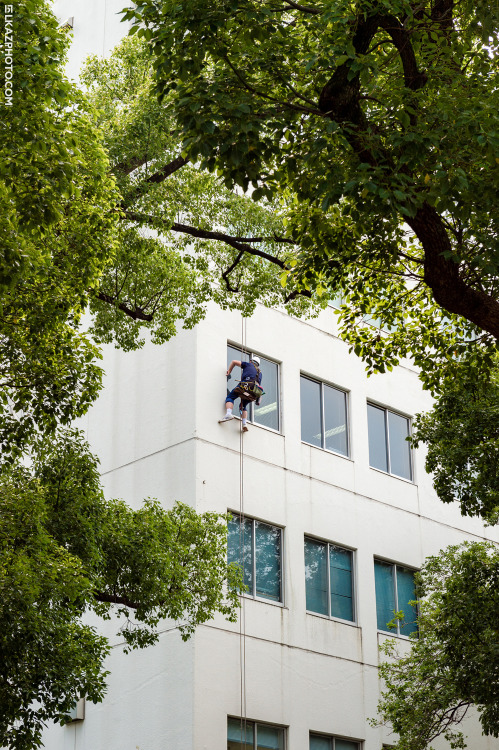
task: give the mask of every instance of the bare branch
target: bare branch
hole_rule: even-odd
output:
[[[119,309],[129,317],[135,320],[139,320],[147,322],[151,322],[153,318],[152,314],[145,313],[143,309],[139,307],[132,308],[123,302],[117,303],[116,298],[101,291],[97,291],[95,294],[96,298]]]
[[[189,158],[178,156],[159,170],[148,177],[133,187],[133,188],[123,201],[121,205],[123,209],[126,208],[142,195],[144,186],[152,184],[158,184],[162,182],[189,162]]]
[[[309,6],[305,6],[295,2],[292,0],[285,0],[286,6],[287,8],[299,10],[299,11],[315,15],[323,14],[321,10]]]
[[[263,258],[285,270],[287,269],[285,263],[277,257],[239,241],[235,238],[225,233],[221,232],[207,230],[203,230],[187,225],[179,223],[168,224],[159,218],[148,215],[130,211],[125,211],[124,214],[127,219],[144,224],[149,224],[157,227],[163,225],[164,229],[168,229],[172,231],[187,234],[196,238],[221,241],[240,251]]]
[[[225,56],[225,60],[236,76],[247,90],[262,98],[266,99],[282,106],[287,109],[304,113],[313,114],[323,117],[323,113],[318,109],[306,107],[277,99],[257,90],[246,81],[231,62],[227,56]]]
[[[222,274],[222,276],[226,284],[227,290],[231,292],[237,292],[239,291],[238,287],[234,287],[230,284],[229,277],[230,273],[234,270],[241,260],[245,251],[241,250],[236,257],[234,261]]]
[[[124,175],[128,175],[136,169],[144,164],[149,160],[147,154],[140,156],[136,156],[122,162],[116,164],[111,167],[111,172],[116,173],[118,172]]]

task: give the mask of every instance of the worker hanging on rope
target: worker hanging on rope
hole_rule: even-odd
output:
[[[227,394],[225,402],[226,410],[226,415],[218,422],[222,423],[234,419],[233,410],[235,399],[240,398],[240,404],[239,408],[242,418],[242,432],[248,432],[247,419],[247,407],[250,402],[255,402],[259,406],[261,397],[264,393],[261,387],[262,374],[259,368],[260,364],[260,358],[252,354],[249,362],[232,360],[227,371],[227,378],[229,381],[233,367],[241,367],[241,379],[237,386]]]

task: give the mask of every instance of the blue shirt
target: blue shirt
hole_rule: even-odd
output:
[[[242,362],[241,364],[242,374],[241,380],[244,382],[247,381],[256,380],[260,385],[262,378],[262,373],[260,372],[257,379],[257,370],[255,366],[252,362]]]

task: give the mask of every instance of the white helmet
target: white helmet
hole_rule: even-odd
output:
[[[254,355],[251,358],[251,362],[257,366],[258,368],[260,365],[260,359],[258,356]]]

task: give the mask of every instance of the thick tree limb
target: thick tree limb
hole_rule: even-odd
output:
[[[314,15],[320,15],[323,11],[313,7],[307,6],[302,5],[291,0],[285,0],[285,4],[289,7],[290,11],[292,9],[300,10],[299,11]]]
[[[423,247],[424,253],[424,281],[432,291],[435,301],[447,311],[466,318],[499,339],[499,302],[484,292],[471,287],[461,278],[459,264],[451,258],[452,246],[442,219],[434,208],[425,202],[413,218],[406,218],[407,222],[416,234]]]
[[[147,322],[151,322],[153,318],[152,314],[145,313],[143,309],[139,307],[133,308],[122,302],[116,303],[116,298],[101,291],[96,291],[95,296],[100,300],[116,307],[126,314],[129,317],[135,320],[139,320]]]
[[[131,600],[126,597],[113,595],[102,592],[96,592],[93,597],[98,601],[106,603],[116,604],[127,607],[131,609],[138,609],[140,604]]]
[[[249,244],[241,242],[236,238],[222,232],[203,230],[187,225],[176,222],[168,226],[158,218],[149,215],[131,211],[125,211],[124,216],[129,220],[158,227],[163,223],[163,229],[168,229],[172,231],[187,234],[196,238],[221,241],[239,251],[260,257],[273,263],[284,270],[288,269],[286,265],[281,259],[266,252],[250,246]]]
[[[414,91],[424,86],[427,82],[428,78],[426,74],[419,71],[418,68],[416,58],[410,39],[410,32],[405,29],[398,19],[394,16],[380,16],[379,26],[388,32],[397,50],[403,66],[404,74],[404,82],[406,87]]]
[[[147,154],[143,154],[145,155],[132,157],[132,158],[116,164],[112,167],[111,172],[116,173],[120,173],[123,175],[127,175],[134,171],[137,168],[141,166],[147,162],[148,158]]]
[[[189,162],[189,158],[186,158],[179,156],[151,175],[134,187],[134,189],[126,196],[121,205],[122,208],[126,208],[133,203],[136,199],[142,195],[144,185],[157,184],[162,182]]]

